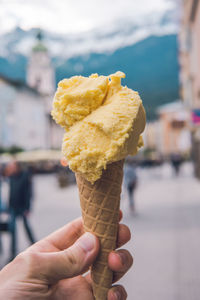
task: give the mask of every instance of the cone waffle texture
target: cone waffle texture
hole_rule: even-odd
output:
[[[101,246],[100,253],[91,269],[91,274],[93,281],[93,292],[96,300],[107,300],[107,293],[112,284],[113,273],[108,267],[108,255],[112,250],[116,248],[116,242],[118,229],[119,215],[120,198],[123,173],[123,161],[119,161],[108,165],[106,170],[104,170],[100,179],[93,184],[84,179],[82,175],[78,173],[76,175],[77,184],[79,189],[79,194],[85,231],[92,232],[99,238]]]

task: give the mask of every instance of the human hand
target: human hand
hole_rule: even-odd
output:
[[[75,300],[94,300],[91,285],[91,280],[90,273],[85,276],[80,275],[88,270],[89,267],[95,259],[99,250],[99,243],[97,238],[93,235],[89,233],[84,233],[82,219],[80,218],[70,223],[32,246],[20,254],[9,264],[0,271],[0,299],[13,300]],[[114,271],[113,283],[119,280],[128,270],[131,266],[133,261],[132,257],[128,251],[121,249],[110,253],[108,260],[109,267]],[[125,300],[127,296],[125,289],[121,285],[116,285],[111,288],[108,293],[108,300]],[[117,247],[122,247],[130,238],[130,232],[127,226],[120,224],[119,227]]]

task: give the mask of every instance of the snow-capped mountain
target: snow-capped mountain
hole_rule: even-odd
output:
[[[98,29],[78,34],[65,35],[61,35],[50,32],[43,32],[44,37],[44,41],[50,52],[52,57],[69,58],[75,56],[92,53],[101,53],[112,52],[118,49],[131,45],[152,35],[160,36],[168,34],[172,34],[177,32],[178,24],[177,18],[175,10],[170,10],[163,13],[157,13],[146,16],[144,20],[140,18],[132,20],[127,20],[121,19],[114,23]],[[0,35],[0,57],[8,57],[12,60],[12,54],[21,54],[25,56],[28,56],[35,41],[35,37],[38,29],[33,29],[25,31],[18,27],[16,29],[6,34]]]
[[[51,32],[43,31],[44,42],[49,50],[55,70],[57,82],[63,78],[79,74],[86,76],[90,75],[91,73],[110,74],[118,70],[124,71],[127,75],[126,82],[127,86],[139,91],[144,102],[148,117],[155,117],[155,108],[160,105],[178,99],[178,73],[177,42],[176,35],[178,27],[176,12],[169,11],[163,14],[155,14],[145,18],[146,19],[121,20],[106,27],[79,34],[67,35],[59,35]],[[36,42],[36,36],[38,29],[32,29],[25,31],[20,28],[15,28],[15,30],[0,36],[0,74],[13,79],[26,81],[26,76],[27,60],[32,48]]]

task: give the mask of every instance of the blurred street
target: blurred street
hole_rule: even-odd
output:
[[[138,170],[139,184],[136,194],[136,206],[137,214],[133,217],[129,210],[126,192],[123,189],[121,205],[124,215],[123,222],[129,226],[132,232],[132,239],[126,247],[134,254],[135,261],[134,266],[122,281],[127,290],[130,300],[147,300],[151,299],[158,300],[195,300],[199,299],[200,289],[200,262],[199,258],[200,240],[199,238],[200,234],[200,182],[193,177],[193,172],[192,167],[188,162],[182,166],[180,175],[177,178],[168,164],[155,168]],[[77,188],[74,185],[63,189],[58,188],[58,183],[55,175],[38,175],[34,178],[35,194],[35,199],[31,221],[35,233],[38,239],[40,239],[61,226],[79,216],[80,212]],[[28,246],[21,223],[19,222],[19,240],[20,252]],[[7,258],[9,239],[7,235],[3,235],[4,253],[1,257],[1,265]],[[4,187],[4,193],[6,193],[6,187]]]
[[[134,255],[134,266],[122,280],[130,300],[200,300],[200,111],[200,0],[184,0],[174,1],[164,0],[116,1],[115,6],[111,1],[71,0],[62,1],[50,0],[42,1],[0,0],[0,189],[0,270],[20,252],[25,250],[32,243],[43,238],[81,215],[78,192],[74,175],[68,167],[74,165],[81,173],[85,165],[93,173],[93,166],[101,167],[101,162],[109,163],[116,159],[125,159],[124,178],[121,198],[122,222],[128,225],[133,236],[126,247]],[[11,282],[8,269],[4,277],[7,287]],[[122,83],[114,74],[118,71],[124,72]],[[146,114],[145,118],[139,98],[141,98]],[[141,147],[133,158],[128,156]],[[18,275],[23,271],[17,270]]]

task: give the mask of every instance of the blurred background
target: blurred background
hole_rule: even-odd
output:
[[[129,299],[143,300],[150,299],[182,300],[186,299],[197,300],[200,296],[200,262],[199,258],[200,240],[200,69],[200,0],[152,0],[148,1],[116,0],[86,1],[76,0],[33,0],[0,0],[0,268],[31,243],[41,238],[80,215],[78,193],[74,177],[60,151],[63,131],[52,119],[50,114],[53,96],[58,82],[63,78],[79,74],[87,76],[93,73],[107,75],[120,70],[127,74],[122,83],[139,92],[143,100],[147,115],[147,124],[144,134],[144,147],[136,157],[127,159],[121,204],[124,216],[123,222],[130,226],[133,238],[126,247],[134,254],[135,260],[134,268],[126,275],[122,282],[127,288]],[[16,193],[20,185],[23,196]]]

